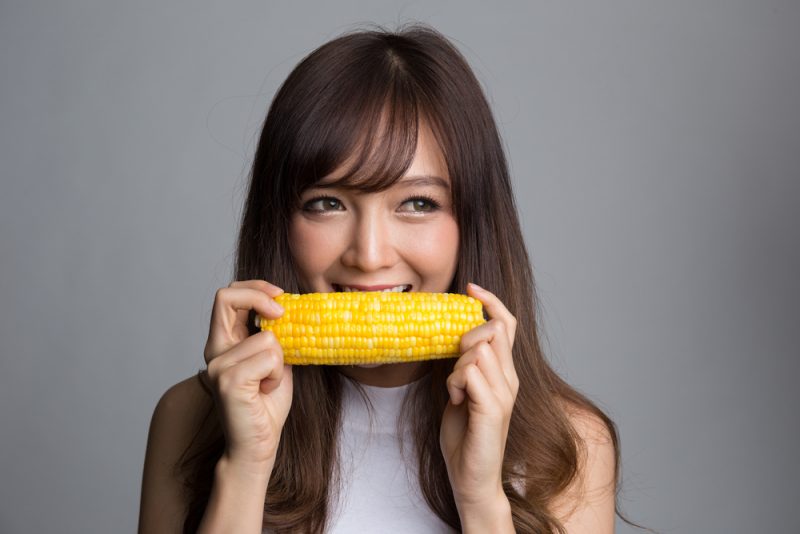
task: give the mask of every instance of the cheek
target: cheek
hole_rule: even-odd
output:
[[[454,260],[457,255],[459,239],[459,232],[457,224],[454,219],[447,219],[447,221],[438,227],[435,237],[436,244],[442,250],[442,255],[449,260]]]
[[[430,225],[423,231],[414,232],[407,240],[408,250],[413,250],[413,256],[418,261],[424,261],[423,265],[427,265],[426,271],[451,270],[457,261],[459,233],[455,220],[447,219],[438,224]]]
[[[289,234],[289,243],[292,256],[298,268],[307,276],[320,271],[329,263],[329,259],[335,255],[337,249],[336,234],[324,231],[322,226],[309,223],[298,216],[291,222]]]

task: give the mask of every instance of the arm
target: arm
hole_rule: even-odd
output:
[[[198,534],[224,532],[228,532],[261,534],[262,528],[265,496],[272,466],[259,467],[237,465],[223,455],[216,467],[214,483],[207,508],[198,529]]]
[[[139,533],[181,533],[188,506],[181,481],[174,473],[174,467],[200,424],[202,415],[209,406],[210,400],[197,383],[194,376],[168,389],[158,403],[151,421],[146,450],[142,484],[139,526]],[[206,511],[199,527],[199,532],[261,532],[264,502],[271,466],[252,466],[246,470],[244,466],[233,464],[224,456],[216,466],[214,483]]]
[[[615,453],[614,446],[607,428],[603,422],[593,416],[584,414],[575,416],[571,419],[585,444],[585,453],[580,459],[578,474],[575,480],[569,488],[557,497],[553,505],[553,513],[562,523],[568,534],[614,534],[615,498]],[[504,532],[513,533],[514,529],[509,501],[501,491],[482,508],[466,510],[461,513],[463,532]]]
[[[187,511],[188,505],[183,492],[182,481],[174,475],[174,468],[180,456],[187,446],[199,422],[200,411],[205,404],[201,398],[202,392],[193,377],[171,387],[160,399],[154,411],[150,425],[144,464],[139,517],[139,533],[174,533],[182,531],[182,523]]]

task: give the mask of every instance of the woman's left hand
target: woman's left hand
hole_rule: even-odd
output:
[[[488,321],[463,335],[460,346],[461,355],[446,382],[450,398],[444,412],[440,435],[440,443],[457,506],[460,513],[480,514],[491,509],[500,500],[505,498],[501,477],[503,460],[510,419],[519,384],[512,357],[512,351],[517,323],[516,319],[499,299],[489,291],[470,284],[467,294],[481,301],[489,317]]]

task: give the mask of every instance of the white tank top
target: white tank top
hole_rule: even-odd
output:
[[[426,533],[456,533],[427,506],[418,484],[416,458],[408,429],[403,440],[403,450],[397,431],[397,420],[404,397],[411,385],[386,388],[361,384],[372,404],[372,429],[367,407],[354,385],[344,379],[342,426],[339,447],[341,461],[342,493],[332,509],[328,532],[338,534],[359,532]]]
[[[391,532],[395,534],[441,533],[450,534],[457,532],[446,524],[427,506],[418,484],[416,459],[407,429],[404,438],[402,452],[397,430],[397,420],[404,397],[411,385],[387,388],[361,385],[372,403],[372,422],[364,400],[351,382],[344,378],[342,425],[339,444],[341,464],[342,493],[332,503],[326,534],[347,534],[365,532]],[[335,493],[337,488],[331,485],[330,492]],[[270,534],[270,530],[265,528],[262,534]]]

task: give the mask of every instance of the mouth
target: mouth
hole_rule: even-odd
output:
[[[412,284],[406,284],[394,285],[387,284],[371,286],[353,285],[345,285],[334,283],[332,283],[334,291],[341,292],[381,291],[382,292],[408,292],[412,289]]]

